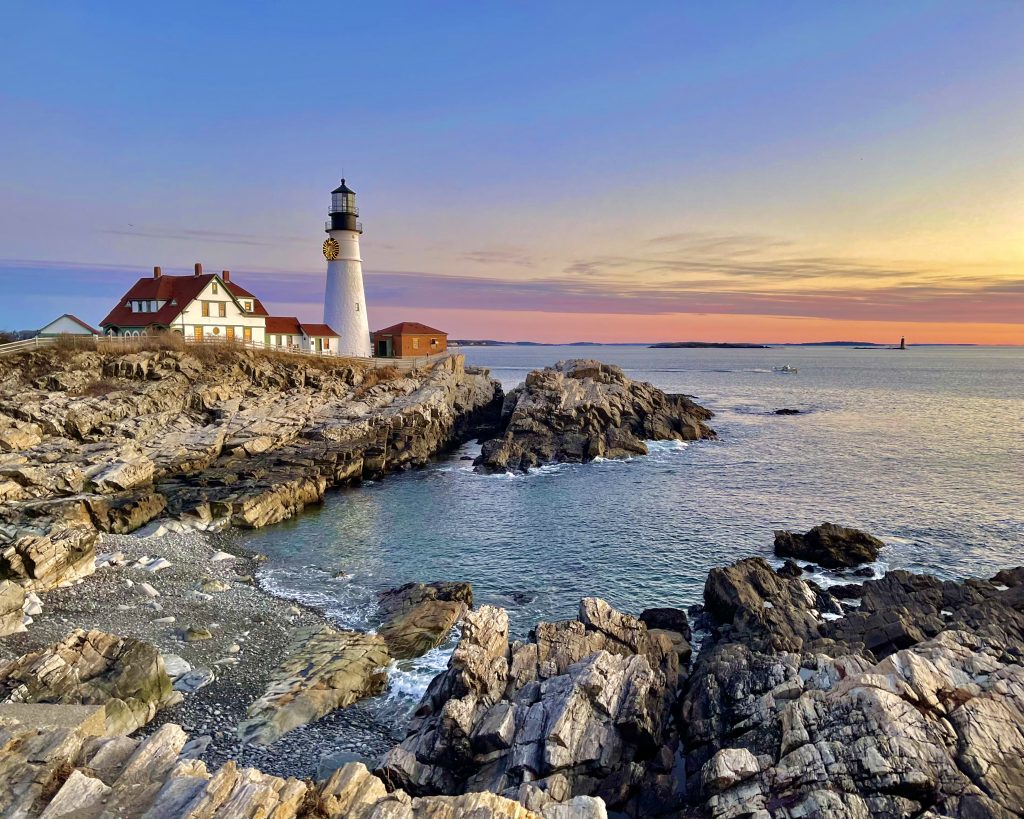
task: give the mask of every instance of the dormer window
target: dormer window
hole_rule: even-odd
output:
[[[251,312],[252,310],[252,302],[250,301],[245,301],[244,304],[244,308],[247,312]]]

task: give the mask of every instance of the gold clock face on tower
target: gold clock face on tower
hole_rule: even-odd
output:
[[[340,248],[339,243],[333,238],[329,238],[323,242],[323,254],[327,260],[335,260],[339,257]]]

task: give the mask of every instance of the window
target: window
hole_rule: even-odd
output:
[[[219,317],[226,317],[226,302],[218,302],[218,313]]]
[[[217,282],[213,282],[211,287],[211,291],[213,295],[217,295],[219,292],[219,288]]]
[[[150,311],[155,313],[158,309],[157,301],[153,300],[150,303]]]
[[[419,338],[415,337],[412,340],[412,345],[413,349],[419,349]]]
[[[246,312],[251,312],[252,310],[252,302],[250,301],[245,301],[244,304],[244,308]]]
[[[435,338],[431,338],[430,343],[431,347],[435,347],[438,346],[438,340]]]
[[[204,301],[201,304],[201,313],[203,317],[210,317],[210,302]]]
[[[355,311],[358,312],[359,312],[360,308],[360,306],[358,302],[356,303],[355,304]]]

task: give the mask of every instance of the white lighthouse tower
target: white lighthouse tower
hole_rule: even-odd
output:
[[[342,178],[340,186],[333,191],[326,231],[328,236],[323,245],[324,255],[328,262],[324,304],[324,322],[340,335],[339,355],[370,357],[372,353],[362,273],[359,239],[363,227],[357,220],[358,214],[354,193]]]

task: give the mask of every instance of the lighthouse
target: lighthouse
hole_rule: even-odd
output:
[[[359,242],[362,226],[359,220],[355,194],[342,178],[340,186],[333,190],[328,220],[325,226],[328,236],[323,245],[323,252],[327,262],[327,274],[324,301],[324,322],[340,336],[339,355],[368,357],[372,355],[364,289]]]

